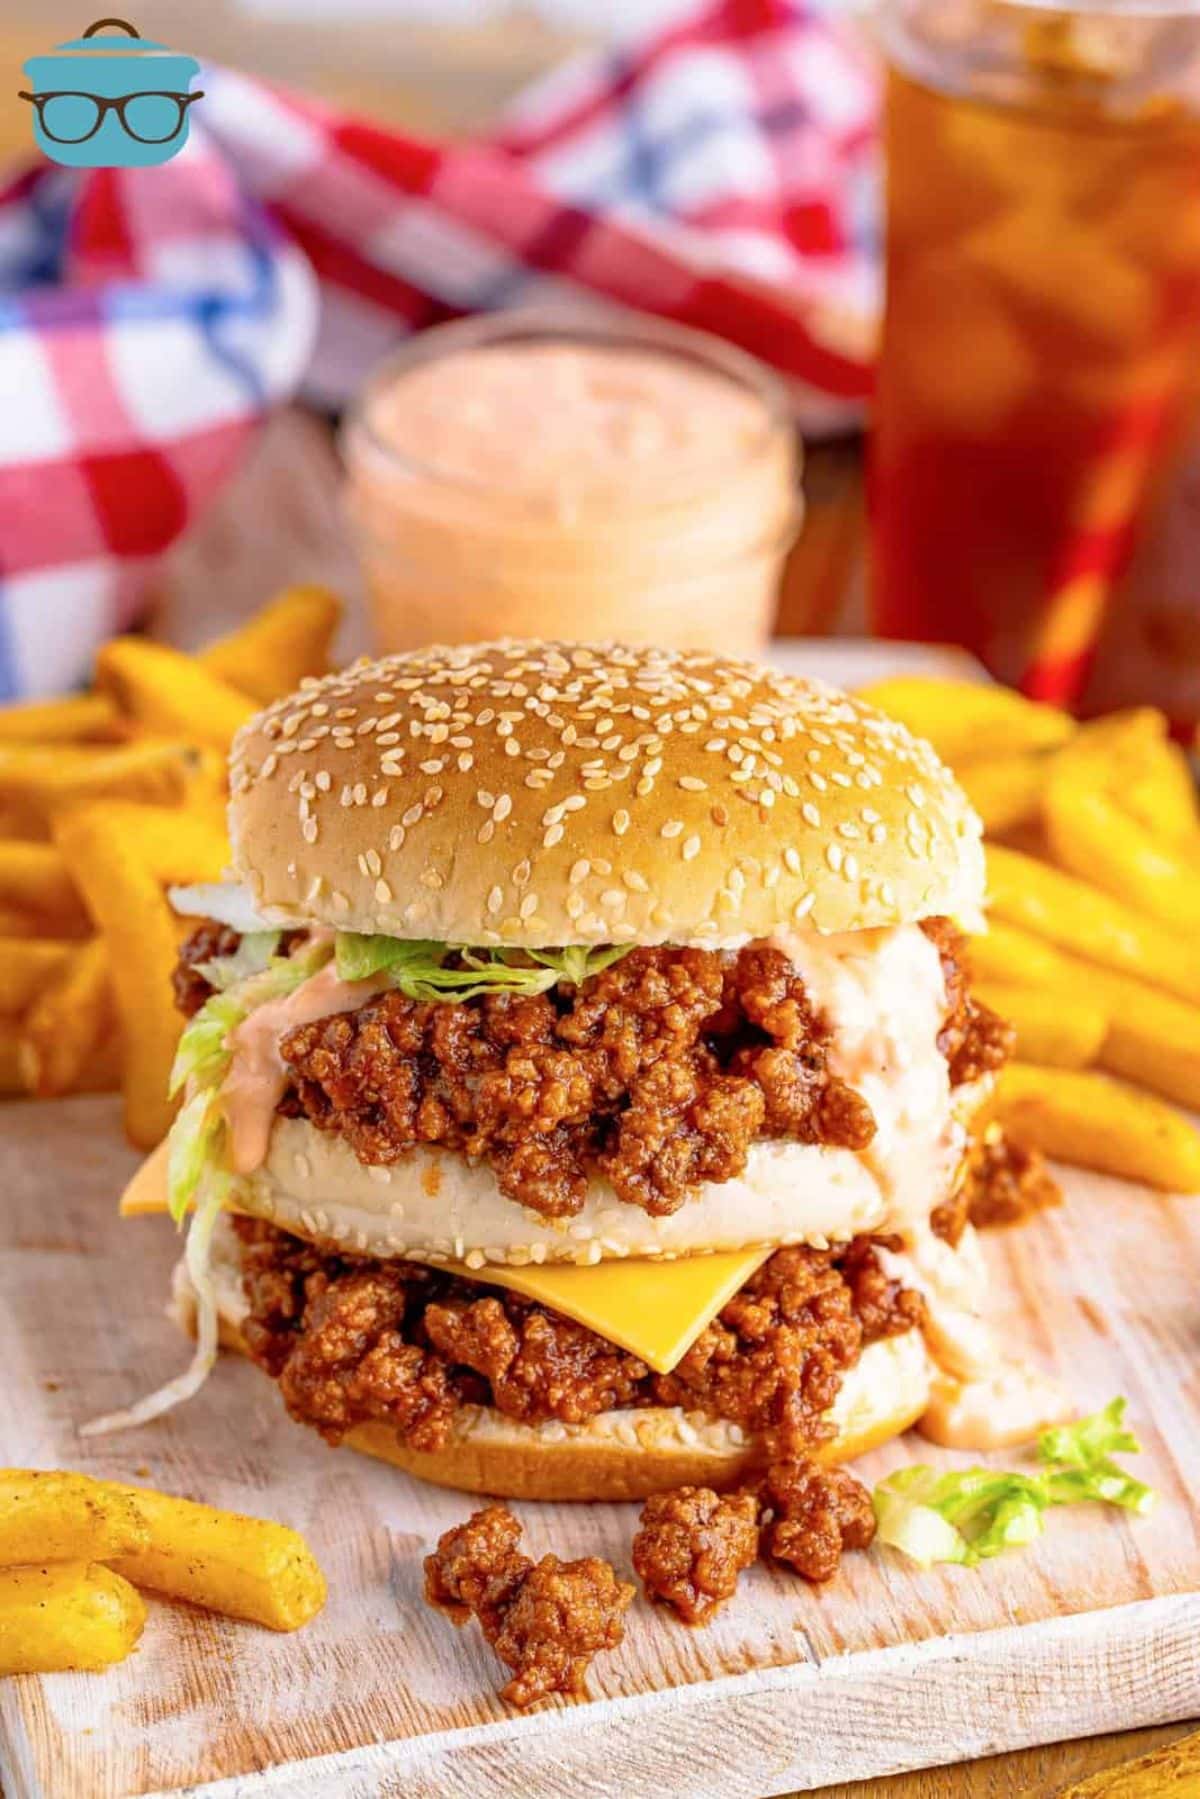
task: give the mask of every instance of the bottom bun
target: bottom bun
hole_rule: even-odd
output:
[[[492,1408],[469,1406],[456,1413],[447,1442],[437,1451],[416,1451],[402,1444],[393,1428],[378,1422],[354,1426],[342,1442],[434,1485],[516,1499],[556,1501],[615,1501],[640,1499],[685,1483],[725,1489],[742,1482],[765,1459],[765,1443],[734,1423],[678,1408],[613,1409],[578,1425],[552,1421],[533,1425],[510,1419]],[[848,1460],[902,1433],[917,1421],[929,1404],[932,1368],[920,1330],[870,1343],[844,1378],[830,1415],[836,1434],[814,1452],[828,1462]],[[241,1327],[247,1309],[235,1263],[214,1257],[212,1272],[220,1313],[222,1346],[246,1353]],[[173,1312],[184,1329],[194,1331],[195,1301],[182,1262],[175,1272]]]

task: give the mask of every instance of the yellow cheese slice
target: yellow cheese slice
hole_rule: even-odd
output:
[[[122,1193],[119,1204],[120,1215],[124,1217],[168,1212],[167,1177],[168,1139],[164,1138],[139,1167]]]
[[[615,1259],[592,1264],[517,1267],[489,1264],[479,1270],[448,1263],[448,1271],[470,1279],[508,1288],[549,1306],[639,1357],[660,1374],[670,1372],[709,1322],[771,1252],[769,1248],[759,1247],[673,1259]],[[160,1145],[135,1174],[121,1197],[120,1212],[124,1217],[166,1212],[166,1143]]]
[[[761,1247],[673,1259],[614,1259],[593,1264],[517,1267],[489,1265],[477,1271],[458,1266],[452,1270],[470,1278],[509,1288],[552,1308],[634,1354],[659,1373],[670,1373],[708,1323],[768,1256],[772,1250]]]

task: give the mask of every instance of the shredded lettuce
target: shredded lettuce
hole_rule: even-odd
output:
[[[338,932],[335,951],[339,976],[346,981],[366,980],[382,974],[407,997],[421,1001],[461,1001],[494,991],[530,995],[546,992],[561,981],[579,985],[628,953],[628,946],[609,946],[598,950],[582,946],[523,952],[535,965],[514,960],[514,951],[476,949],[422,940],[405,940],[387,936]],[[445,962],[455,949],[463,966],[447,968]]]
[[[276,952],[281,934],[277,931],[260,931],[243,934],[236,951],[231,955],[211,958],[196,965],[197,971],[215,989],[220,992],[264,970]]]
[[[1001,1471],[984,1468],[939,1472],[923,1464],[902,1469],[877,1485],[872,1496],[880,1541],[900,1550],[924,1568],[943,1561],[971,1565],[1038,1538],[1044,1527],[1044,1512],[1051,1506],[1091,1501],[1108,1503],[1143,1514],[1155,1504],[1156,1494],[1113,1461],[1113,1455],[1139,1453],[1140,1442],[1124,1424],[1125,1400],[1119,1397],[1100,1411],[1074,1423],[1045,1431],[1037,1442],[1038,1468],[1033,1472]]]
[[[211,1242],[217,1219],[229,1200],[233,1177],[227,1163],[226,1124],[218,1093],[232,1058],[231,1033],[256,1007],[292,992],[328,961],[331,951],[326,939],[305,945],[286,957],[272,954],[279,935],[266,932],[243,960],[244,975],[211,996],[182,1033],[170,1080],[171,1094],[189,1084],[189,1096],[177,1115],[168,1138],[167,1175],[168,1207],[178,1225],[192,1208],[184,1256],[196,1304],[196,1347],[187,1369],[130,1407],[81,1426],[83,1436],[97,1436],[141,1425],[180,1404],[199,1390],[215,1362],[218,1345],[218,1308],[210,1270]],[[235,957],[216,959],[233,963],[242,955],[246,939]]]

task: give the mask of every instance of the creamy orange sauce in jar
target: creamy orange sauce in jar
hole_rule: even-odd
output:
[[[379,369],[345,427],[346,503],[363,561],[377,643],[383,651],[505,635],[613,638],[751,653],[769,636],[781,563],[799,524],[798,449],[781,388],[753,359],[714,339],[649,320],[615,324],[556,323],[508,313],[429,331]]]

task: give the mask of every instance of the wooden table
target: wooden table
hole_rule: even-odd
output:
[[[485,119],[531,75],[557,61],[570,44],[524,14],[497,24],[446,31],[410,26],[386,32],[339,22],[299,28],[248,20],[223,0],[188,10],[186,33],[173,0],[142,0],[137,21],[144,34],[312,88],[332,98],[425,131],[470,129]],[[271,426],[241,477],[193,537],[173,555],[160,581],[159,628],[184,642],[200,641],[292,579],[325,579],[350,597],[352,610],[344,647],[356,650],[364,641],[357,577],[333,510],[329,437],[322,424],[293,412]],[[851,446],[818,451],[809,463],[810,526],[786,587],[780,624],[786,629],[822,630],[854,623],[858,611],[862,471],[857,451]],[[1007,1799],[1045,1793],[1179,1736],[1188,1726],[1176,1726],[1074,1742],[891,1779],[825,1789],[831,1799]],[[60,0],[8,0],[0,27],[0,66],[13,70],[27,56],[79,31],[79,8]],[[0,106],[0,157],[24,152],[29,140],[24,108]]]

